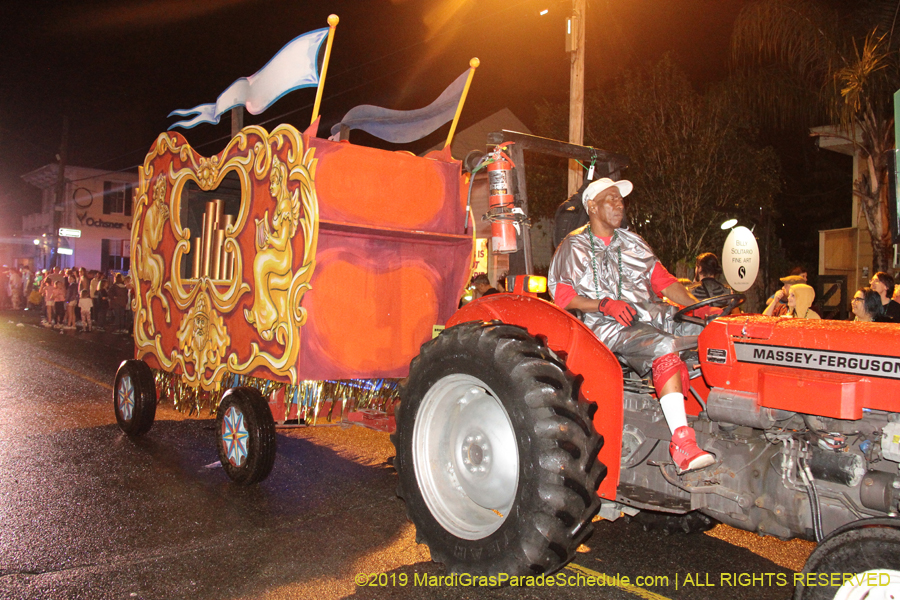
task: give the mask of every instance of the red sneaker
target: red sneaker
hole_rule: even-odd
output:
[[[694,430],[687,426],[681,426],[674,432],[670,445],[670,453],[675,464],[678,474],[705,468],[715,463],[715,456],[701,449],[697,444]]]

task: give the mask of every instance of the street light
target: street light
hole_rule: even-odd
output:
[[[727,220],[721,224],[721,229],[723,230],[727,230],[731,229],[738,224],[738,220],[734,218]]]

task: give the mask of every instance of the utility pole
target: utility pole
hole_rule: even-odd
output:
[[[570,72],[569,143],[583,145],[584,127],[584,89],[585,67],[585,28],[586,0],[573,0],[573,14],[567,22],[567,51],[569,52],[571,65]],[[581,186],[583,182],[583,170],[576,160],[570,159],[568,173],[568,192],[569,196],[573,195]]]
[[[62,138],[59,152],[56,157],[58,161],[58,173],[56,189],[56,197],[54,202],[51,222],[52,228],[50,233],[51,249],[51,267],[58,266],[59,261],[58,257],[59,237],[60,217],[65,208],[65,171],[67,159],[67,144],[69,124],[68,117],[64,115],[63,122]]]

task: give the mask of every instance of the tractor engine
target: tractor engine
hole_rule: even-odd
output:
[[[847,372],[880,361],[878,375],[894,374],[896,358],[886,354],[862,359],[855,346],[857,330],[847,328],[848,323],[821,323],[811,332],[807,323],[804,337],[820,336],[831,343],[830,349],[811,350],[813,339],[798,340],[796,323],[788,332],[777,320],[754,318],[756,329],[747,330],[748,319],[733,318],[714,323],[701,335],[699,357],[692,367],[695,391],[700,387],[707,397],[694,393],[702,408],[693,424],[702,447],[718,457],[714,467],[677,477],[668,459],[669,434],[662,412],[647,382],[632,376],[625,379],[625,404],[620,481],[616,503],[605,503],[601,515],[614,518],[618,510],[634,514],[636,509],[680,514],[695,510],[735,527],[781,538],[802,537],[816,541],[848,522],[871,517],[896,516],[900,509],[900,413],[890,407],[896,381]],[[761,338],[770,348],[749,353],[738,345],[750,342],[762,348]],[[826,367],[813,369],[782,365],[788,360],[804,366]]]

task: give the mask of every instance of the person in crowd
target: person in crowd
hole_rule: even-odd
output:
[[[57,326],[62,327],[65,322],[66,314],[66,288],[64,283],[62,280],[58,280],[54,285],[52,299],[54,307],[54,312],[55,322]]]
[[[42,306],[41,306],[43,297],[38,287],[32,286],[28,294],[26,310],[33,311],[40,314]]]
[[[24,265],[21,270],[22,280],[22,290],[21,288],[22,297],[27,301],[31,292],[34,279],[34,275],[28,265]]]
[[[719,261],[717,257],[714,253],[706,252],[698,256],[695,265],[694,282],[688,289],[694,297],[700,300],[733,293],[729,287],[723,284],[717,279],[722,273],[722,269]]]
[[[496,288],[499,292],[507,292],[506,285],[506,279],[509,273],[505,272],[498,277]]]
[[[851,310],[854,315],[854,322],[872,322],[877,321],[883,317],[884,313],[884,307],[881,301],[880,294],[869,287],[863,287],[857,291],[851,301]]]
[[[800,277],[804,283],[808,283],[808,272],[804,267],[800,266],[796,266],[789,271],[789,276],[793,276]]]
[[[788,299],[788,305],[789,309],[788,313],[781,316],[787,318],[812,319],[819,319],[821,318],[811,307],[815,299],[815,290],[811,286],[804,284],[795,284],[790,287],[790,291]]]
[[[9,293],[9,270],[5,265],[0,268],[0,310],[4,310],[10,308],[11,304]]]
[[[92,331],[91,313],[93,306],[93,302],[90,296],[89,289],[81,290],[81,295],[78,302],[81,310],[83,329],[86,333]]]
[[[79,296],[78,286],[75,275],[71,274],[68,278],[68,284],[66,288],[65,304],[66,312],[66,319],[64,329],[75,329],[77,320],[75,310],[78,304]]]
[[[109,286],[107,278],[102,278],[98,286],[97,295],[95,304],[96,312],[96,327],[102,331],[108,324],[109,320],[108,318],[110,305],[109,302],[109,295],[108,290]]]
[[[54,292],[55,288],[53,280],[48,277],[44,277],[42,281],[40,290],[44,298],[44,302],[46,307],[46,317],[45,326],[51,326],[55,324],[55,319]]]
[[[486,274],[479,274],[473,278],[473,284],[477,293],[477,297],[482,297],[499,293],[498,290],[491,286],[489,279]]]
[[[698,446],[694,430],[688,425],[683,396],[689,388],[689,374],[677,351],[676,336],[698,334],[699,326],[687,323],[674,324],[672,317],[678,309],[660,300],[663,296],[682,306],[698,302],[662,265],[646,242],[638,235],[621,227],[625,214],[623,197],[633,190],[631,181],[601,178],[588,185],[581,198],[589,220],[588,224],[571,232],[559,244],[549,269],[548,286],[554,302],[565,310],[583,310],[585,323],[601,341],[641,376],[651,372],[664,417],[672,435],[669,450],[677,471],[682,473],[707,467],[715,463],[715,457]]]
[[[47,276],[51,281],[54,286],[57,281],[61,281],[65,282],[65,278],[60,271],[59,267],[53,266]]]
[[[125,284],[123,275],[118,272],[115,276],[114,282],[109,291],[109,300],[114,319],[114,324],[113,328],[115,333],[127,333],[126,326],[126,312],[128,301],[128,290]]]
[[[780,279],[782,284],[782,288],[776,291],[772,298],[768,302],[763,314],[767,316],[783,316],[789,313],[790,309],[788,301],[792,285],[805,284],[803,277],[799,275],[790,275]]]
[[[89,293],[93,303],[93,307],[91,317],[94,324],[98,324],[98,293],[100,282],[102,275],[99,271],[91,271],[92,276],[89,288]]]
[[[125,328],[128,332],[133,330],[133,320],[134,316],[132,310],[132,302],[134,298],[134,293],[135,293],[132,279],[130,275],[126,275],[124,278],[124,282],[127,292],[127,296],[125,316]]]
[[[876,272],[870,281],[870,285],[871,289],[878,293],[884,309],[883,321],[888,322],[892,322],[896,323],[900,322],[900,303],[892,299],[895,292],[895,283],[893,275],[883,272]]]
[[[8,291],[13,311],[14,310],[18,310],[22,308],[22,278],[20,270],[15,267],[9,269]]]

